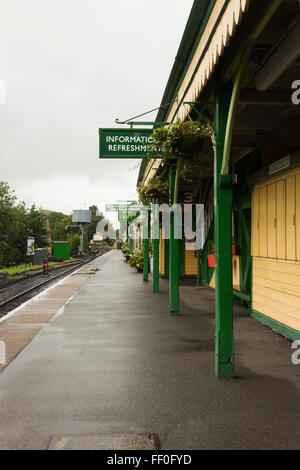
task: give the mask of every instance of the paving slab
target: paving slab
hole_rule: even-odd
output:
[[[214,293],[211,289],[186,286],[180,287],[181,315],[177,317],[168,316],[168,282],[161,279],[161,292],[153,295],[151,282],[142,282],[142,276],[126,265],[120,252],[112,251],[98,271],[86,280],[62,309],[45,325],[28,345],[0,375],[0,449],[47,449],[52,437],[65,438],[72,435],[78,446],[80,438],[89,436],[158,435],[162,449],[298,449],[300,445],[300,369],[291,362],[291,343],[248,317],[247,310],[240,307],[235,307],[236,379],[218,380],[214,374]],[[92,444],[85,441],[83,447]]]
[[[3,341],[6,346],[6,353],[5,364],[0,364],[0,373],[17,355],[33,338],[41,329],[42,325],[34,325],[27,326],[21,325],[21,328],[11,328],[12,324],[9,328],[0,328],[0,341]]]

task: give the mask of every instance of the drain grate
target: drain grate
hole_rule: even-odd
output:
[[[158,436],[155,434],[143,434],[139,435],[78,435],[56,436],[52,436],[48,450],[156,450],[160,449]]]

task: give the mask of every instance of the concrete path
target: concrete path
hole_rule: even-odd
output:
[[[162,293],[152,294],[152,283],[143,283],[142,276],[125,264],[120,252],[113,251],[101,257],[100,271],[89,276],[59,314],[42,327],[38,334],[0,375],[0,449],[46,449],[52,436],[127,435],[158,434],[162,449],[294,449],[300,447],[300,367],[291,364],[291,343],[247,317],[245,309],[237,308],[235,317],[237,380],[217,380],[214,375],[214,292],[208,289],[185,286],[181,288],[181,317],[168,316],[168,283],[162,280]]]

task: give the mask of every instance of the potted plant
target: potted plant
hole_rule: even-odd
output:
[[[152,203],[153,199],[157,198],[159,199],[164,197],[168,197],[169,191],[169,182],[161,176],[155,176],[145,183],[143,181],[139,184],[137,189],[141,203],[147,205]]]
[[[128,246],[124,246],[122,249],[123,255],[124,253],[125,261],[126,262],[128,262],[130,258],[130,250]]]
[[[135,252],[137,253],[133,253],[130,255],[129,264],[131,267],[135,267],[138,272],[143,272],[143,262],[144,264],[143,254],[140,252]]]
[[[136,255],[136,260],[135,265],[138,273],[139,272],[143,272],[144,264],[144,259],[143,254],[139,253],[141,254]]]

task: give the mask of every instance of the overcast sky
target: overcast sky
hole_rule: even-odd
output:
[[[1,179],[7,181],[14,188],[19,199],[30,205],[34,203],[44,208],[69,213],[84,203],[88,206],[95,203],[100,209],[103,203],[112,203],[120,199],[134,199],[137,175],[136,160],[98,160],[98,127],[116,127],[115,118],[123,120],[159,106],[192,5],[192,0],[0,0],[0,80],[6,84],[6,105],[0,105],[0,133]],[[146,118],[151,120],[155,118],[155,113]]]

